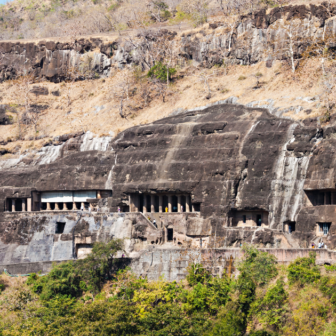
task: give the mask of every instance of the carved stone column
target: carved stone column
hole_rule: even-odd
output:
[[[182,204],[181,199],[181,195],[178,195],[177,198],[177,203],[178,201],[177,206],[177,212],[181,212],[181,202]]]
[[[47,206],[46,210],[50,211],[51,209],[50,203],[48,202],[47,201]]]
[[[26,206],[25,199],[22,199],[22,211],[25,212],[26,210]]]
[[[12,212],[15,212],[15,199],[12,199],[11,202]]]
[[[31,198],[27,198],[27,211],[30,212],[32,211],[32,199]]]
[[[63,204],[63,210],[66,211],[68,210],[67,204],[65,201]]]
[[[190,202],[189,197],[190,199],[189,195],[184,196],[186,197],[186,207],[185,211],[188,212],[190,212]]]
[[[168,212],[172,212],[172,195],[168,195]]]

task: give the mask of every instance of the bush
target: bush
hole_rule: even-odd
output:
[[[244,245],[242,249],[243,249],[244,253],[244,258],[242,262],[238,266],[239,271],[243,273],[247,274],[252,278],[256,285],[263,285],[269,282],[273,278],[277,275],[276,262],[276,258],[272,255],[266,252],[262,252],[252,246]]]
[[[310,251],[309,257],[299,258],[297,259],[288,266],[288,278],[290,284],[297,284],[300,286],[313,283],[320,279],[320,270],[315,264],[316,257],[316,253]]]
[[[188,274],[186,278],[190,286],[194,286],[199,283],[203,284],[209,281],[211,277],[211,274],[204,268],[202,264],[192,264],[188,269]]]
[[[154,77],[158,79],[163,82],[167,81],[167,66],[163,64],[161,63],[163,62],[158,62],[150,69],[147,75],[147,77],[151,77],[152,78]],[[168,77],[170,81],[172,77],[177,71],[175,68],[169,68],[168,73]]]
[[[323,276],[320,281],[320,283],[319,288],[321,292],[329,298],[331,303],[334,305],[336,305],[336,278],[334,277],[327,276]]]
[[[238,79],[239,81],[244,80],[247,78],[244,76],[240,76]]]
[[[77,272],[73,262],[72,261],[60,264],[53,267],[49,274],[41,277],[38,276],[34,273],[30,275],[27,281],[27,284],[32,286],[34,292],[40,294],[41,300],[49,300],[58,296],[79,297],[82,293],[85,288],[85,284],[81,282],[81,276]]]
[[[251,312],[256,314],[261,322],[267,327],[274,329],[279,330],[285,320],[285,315],[287,312],[287,305],[288,295],[284,287],[284,283],[283,279],[278,279],[276,284],[270,287],[266,292],[265,296],[254,302],[253,307]]]

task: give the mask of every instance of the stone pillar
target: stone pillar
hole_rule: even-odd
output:
[[[50,211],[51,209],[50,203],[48,202],[47,201],[47,206],[46,210]]]
[[[55,211],[59,211],[60,209],[59,210],[59,205],[56,201],[55,204]]]
[[[26,210],[26,208],[25,199],[20,200],[22,201],[22,211],[25,212]]]
[[[84,202],[81,202],[81,209],[82,207],[84,211],[85,210],[85,206]]]
[[[193,203],[192,206],[192,212],[195,212],[195,209]]]
[[[177,212],[181,212],[181,202],[182,204],[181,199],[181,195],[178,195],[177,198]]]
[[[172,195],[168,195],[168,212],[172,212]]]
[[[15,212],[15,199],[12,199],[11,202],[12,212]]]
[[[151,195],[151,212],[154,213],[155,211],[155,195]]]
[[[159,213],[162,213],[163,212],[163,208],[162,210],[163,206],[163,196],[161,195],[159,195]]]
[[[76,204],[76,202],[73,202],[73,210],[78,210]]]
[[[32,199],[31,198],[27,198],[27,211],[30,212],[32,211]]]
[[[97,199],[101,199],[102,197],[101,196],[101,192],[99,189],[97,192]]]
[[[190,204],[189,195],[184,196],[186,197],[186,209],[185,210],[186,212],[190,212]]]
[[[63,210],[66,211],[68,210],[67,203],[65,202],[63,202]]]
[[[130,195],[128,196],[129,206],[129,212],[134,212],[134,208],[133,199],[132,195]]]
[[[143,213],[146,213],[147,211],[147,195],[143,195]]]

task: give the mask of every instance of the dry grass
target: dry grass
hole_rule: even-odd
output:
[[[177,108],[190,109],[205,105],[234,96],[239,97],[239,102],[244,104],[254,101],[273,99],[276,107],[302,106],[304,108],[299,113],[289,112],[285,115],[297,120],[322,115],[317,102],[309,103],[296,98],[313,97],[321,94],[319,61],[310,60],[296,73],[295,78],[283,63],[275,62],[272,68],[267,68],[264,62],[251,66],[236,66],[229,68],[226,76],[223,68],[216,69],[216,75],[209,79],[209,84],[212,92],[211,98],[207,100],[207,94],[204,89],[204,85],[198,81],[196,75],[199,70],[192,67],[183,70],[184,75],[183,79],[176,79],[169,88],[170,94],[165,103],[158,97],[151,102],[147,107],[129,112],[128,118],[121,118],[117,107],[118,103],[113,96],[112,91],[122,76],[114,76],[105,80],[100,79],[83,81],[75,83],[71,95],[71,104],[68,110],[66,106],[67,84],[63,83],[57,84],[46,82],[38,84],[49,88],[49,92],[57,90],[61,93],[60,97],[56,97],[51,94],[38,97],[34,103],[49,105],[48,109],[43,112],[38,126],[39,134],[51,137],[79,131],[91,131],[99,135],[117,133],[135,125],[146,124],[167,116]],[[0,85],[3,93],[2,104],[14,104],[13,94],[16,89],[9,81]],[[16,138],[18,134],[18,128],[16,122],[12,125],[0,126],[0,139]],[[33,145],[31,140],[20,143],[22,150],[33,147],[38,148],[47,140],[36,140]],[[33,137],[33,128],[29,126],[26,130],[26,139]],[[18,141],[6,144],[5,148],[13,149],[18,146]],[[262,74],[260,86],[256,88],[257,79],[254,74]],[[312,112],[308,116],[304,111],[311,108]],[[13,114],[15,121],[17,115]],[[212,72],[213,69],[204,71]],[[238,80],[243,77],[247,79]],[[97,111],[98,106],[101,110]]]

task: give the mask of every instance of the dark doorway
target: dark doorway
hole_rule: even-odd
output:
[[[246,215],[243,215],[243,223],[246,224]]]
[[[71,202],[67,202],[66,205],[67,205],[67,209],[69,210],[73,210],[73,203]]]
[[[47,208],[47,203],[43,203],[45,202],[41,203],[41,210],[46,210]]]
[[[182,208],[181,212],[186,212],[186,198],[185,196],[181,196],[181,204]]]
[[[317,196],[317,205],[324,205],[324,192],[319,192]]]
[[[66,223],[62,222],[56,222],[56,226],[55,231],[56,234],[61,234],[65,231],[64,230]]]
[[[55,203],[50,203],[50,210],[55,210]]]
[[[172,212],[177,212],[177,203],[178,199],[177,201],[177,196],[172,196]]]
[[[288,225],[288,232],[290,233],[295,232],[296,226],[296,222],[289,222]]]
[[[173,229],[171,228],[166,229],[168,230],[168,235],[167,240],[169,241],[173,241]]]
[[[145,196],[146,198],[146,202],[147,200],[146,205],[146,210],[147,212],[151,212],[151,195],[147,195]]]
[[[123,212],[129,212],[129,206],[127,205],[123,206],[121,208],[122,213]]]
[[[193,206],[195,212],[200,212],[200,203],[194,203]]]
[[[261,214],[257,214],[257,226],[261,226],[262,222],[262,215]]]
[[[76,205],[76,209],[79,210],[81,209],[81,203],[80,202],[76,202],[75,205]]]
[[[164,212],[168,212],[168,196],[164,195],[163,198],[163,206],[162,204],[163,208],[162,211]]]
[[[330,205],[331,203],[331,192],[326,192],[325,195],[325,205]]]
[[[328,234],[330,229],[331,223],[318,223],[319,225],[319,231],[324,233],[322,234],[325,236],[329,235]]]
[[[143,201],[144,196],[145,195],[141,194],[139,196],[139,210],[138,208],[139,212],[143,212],[143,206],[144,202]]]
[[[16,199],[15,202],[15,211],[22,211],[22,200],[20,199]]]
[[[159,212],[159,196],[154,196],[154,212]]]

